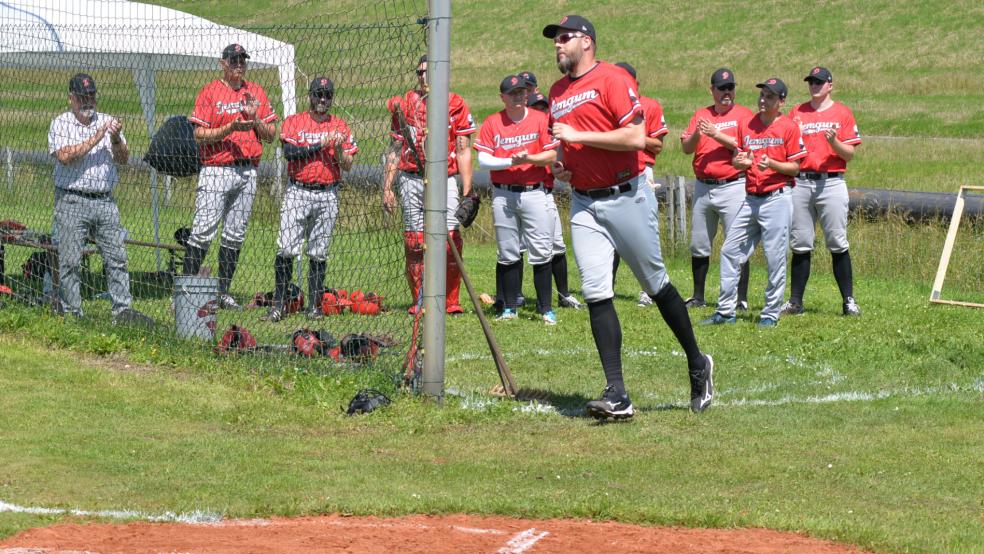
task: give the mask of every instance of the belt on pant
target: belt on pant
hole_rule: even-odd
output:
[[[318,192],[329,190],[338,185],[338,182],[323,184],[325,183],[307,183],[291,179],[289,180],[290,184],[306,190]]]
[[[401,170],[401,172],[416,178],[423,178],[425,174],[421,171],[411,171]]]
[[[574,189],[575,193],[595,199],[600,198],[604,198],[627,192],[632,189],[632,182],[627,182],[619,185],[603,188],[586,190]]]
[[[87,192],[79,191],[68,189],[61,189],[66,193],[71,194],[89,199],[106,199],[110,198],[112,193],[110,191],[104,192]]]
[[[844,172],[830,172],[826,173],[820,172],[800,172],[797,177],[812,180],[822,180],[830,178],[837,178],[843,176]]]
[[[523,192],[535,190],[539,189],[542,185],[542,182],[537,182],[537,183],[526,185],[491,183],[494,187],[502,190],[506,190],[512,192]]]
[[[747,195],[752,197],[763,198],[769,197],[773,195],[783,194],[786,188],[793,188],[789,186],[784,186],[768,192],[758,193],[746,192]]]
[[[231,162],[233,163],[228,164],[229,166],[242,167],[252,167],[256,165],[252,159],[236,159]]]
[[[697,180],[702,183],[708,185],[720,185],[734,182],[739,180],[745,178],[745,174],[740,174],[736,176],[728,179],[708,179],[698,178]]]

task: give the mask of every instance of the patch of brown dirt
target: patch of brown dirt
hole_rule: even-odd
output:
[[[852,546],[807,537],[799,534],[762,529],[702,529],[651,527],[585,520],[525,520],[503,517],[485,517],[464,515],[442,516],[412,516],[397,518],[332,516],[323,517],[279,518],[264,520],[231,520],[216,524],[134,523],[120,525],[98,524],[68,524],[29,530],[0,542],[0,554],[151,554],[199,554],[333,552],[384,553],[460,553],[532,554],[581,552],[761,554],[803,552],[814,554],[857,554],[865,551]]]

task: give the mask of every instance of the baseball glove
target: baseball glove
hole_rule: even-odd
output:
[[[463,227],[467,228],[474,222],[479,210],[481,201],[479,196],[476,192],[472,192],[461,200],[455,212],[455,217]]]

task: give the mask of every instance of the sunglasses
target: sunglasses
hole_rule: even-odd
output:
[[[326,100],[332,100],[333,98],[333,93],[318,92],[316,93],[311,93],[310,96],[314,98]]]
[[[242,57],[236,57],[232,58],[228,58],[226,61],[229,66],[246,66],[247,62],[246,58]]]
[[[821,86],[826,83],[824,82],[826,81],[811,79],[807,81],[810,86]]]
[[[730,92],[735,90],[735,85],[733,84],[728,84],[716,87],[715,87],[718,91],[723,92]]]
[[[565,33],[559,34],[554,37],[554,42],[558,44],[565,44],[575,38],[581,38],[587,36],[577,32],[569,32]]]
[[[419,69],[415,71],[418,76],[422,76],[426,74],[426,70],[424,70]]]

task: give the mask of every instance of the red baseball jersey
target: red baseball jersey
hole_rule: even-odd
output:
[[[224,126],[237,118],[244,118],[245,96],[248,91],[259,103],[256,114],[257,119],[265,123],[278,120],[262,87],[249,81],[244,81],[238,90],[234,90],[221,80],[216,80],[203,87],[196,99],[194,111],[189,118],[190,123],[207,128],[216,128]],[[229,165],[238,160],[248,159],[257,165],[262,154],[263,147],[255,132],[256,131],[234,131],[219,142],[200,146],[200,152],[204,165],[211,166]]]
[[[322,149],[312,156],[303,159],[288,161],[288,173],[291,179],[305,183],[332,184],[341,180],[341,171],[338,161],[338,154],[333,145],[329,145],[329,136],[336,133],[346,137],[341,146],[343,152],[352,156],[358,152],[358,147],[349,127],[343,119],[333,115],[328,115],[327,119],[319,123],[308,110],[302,113],[290,116],[284,121],[281,131],[281,141],[300,147],[306,147],[319,143],[325,145]]]
[[[740,124],[738,129],[739,147],[742,151],[749,152],[754,156],[753,164],[746,172],[746,191],[755,194],[770,192],[785,186],[793,181],[793,177],[788,176],[771,169],[759,170],[756,165],[763,155],[780,162],[786,162],[800,160],[806,157],[807,153],[800,133],[799,126],[786,116],[781,115],[768,125],[764,124],[759,116],[754,116]]]
[[[859,145],[862,141],[852,110],[837,102],[823,111],[818,111],[807,101],[793,109],[790,115],[794,122],[798,123],[808,152],[806,159],[801,164],[801,170],[812,172],[846,172],[847,162],[836,153],[826,138],[824,132],[828,129],[835,129],[839,140],[847,145]]]
[[[410,148],[415,148],[417,155],[422,163],[426,163],[424,140],[426,136],[426,108],[427,100],[416,91],[409,91],[402,97],[392,97],[388,103],[388,110],[392,113],[391,126],[391,137],[403,144],[398,167],[401,171],[414,172],[422,172],[424,168],[419,168]],[[476,127],[468,106],[460,96],[454,93],[449,93],[448,165],[448,177],[458,173],[456,150],[457,137],[476,133]],[[400,124],[395,111],[399,108],[404,114],[414,145],[408,145],[400,133]]]
[[[666,135],[669,131],[666,124],[663,109],[661,105],[657,100],[640,95],[639,100],[643,110],[645,118],[646,136],[649,138],[660,138]],[[645,148],[642,152],[644,163],[648,165],[654,165],[656,157]]]
[[[732,165],[733,151],[722,145],[714,139],[701,135],[695,150],[692,164],[695,176],[699,179],[730,179],[736,177],[741,172]],[[751,118],[755,115],[751,110],[743,106],[734,104],[729,111],[723,114],[717,113],[713,105],[697,110],[692,117],[688,126],[680,138],[686,140],[696,132],[698,123],[701,119],[707,119],[716,127],[718,131],[732,137],[737,138],[739,124]]]
[[[580,131],[607,132],[627,126],[639,115],[643,113],[635,88],[634,82],[624,70],[606,62],[598,62],[596,66],[576,79],[566,76],[554,83],[550,90],[550,126],[557,122],[567,124]],[[641,151],[610,151],[580,144],[561,143],[564,167],[572,172],[572,187],[583,190],[609,187],[627,181],[643,172],[645,165]]]
[[[524,149],[530,154],[537,154],[557,147],[556,141],[549,134],[549,119],[546,114],[535,110],[528,109],[525,118],[518,122],[512,121],[504,110],[490,116],[482,123],[474,148],[500,158],[508,158]],[[489,173],[493,183],[533,185],[545,181],[548,174],[546,168],[532,164],[523,164],[500,170],[494,170]]]

